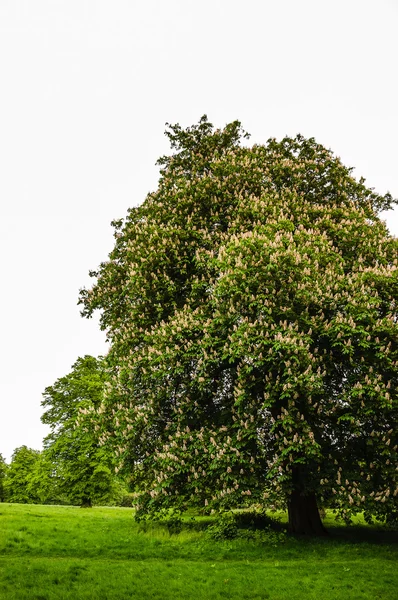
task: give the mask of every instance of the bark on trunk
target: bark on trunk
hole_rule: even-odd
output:
[[[324,536],[328,534],[322,523],[319,513],[315,494],[313,493],[306,495],[301,494],[299,490],[294,490],[291,494],[288,503],[289,531],[295,534],[302,534],[309,535]]]
[[[83,498],[82,501],[81,507],[84,508],[90,508],[92,507],[92,503],[90,498]]]

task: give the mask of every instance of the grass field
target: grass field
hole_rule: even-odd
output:
[[[131,509],[115,508],[82,509],[70,507],[0,504],[0,600],[50,600],[54,599],[77,600],[81,599],[106,600],[251,599],[293,600],[298,599],[334,600],[339,599],[397,600],[398,596],[397,534],[361,524],[349,527],[338,526],[331,520],[327,523],[331,536],[327,539],[298,539],[293,537],[272,535],[253,540],[242,539],[215,541],[208,538],[204,531],[184,530],[174,535],[161,526],[144,531],[134,522]]]

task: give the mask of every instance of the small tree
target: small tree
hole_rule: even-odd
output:
[[[147,512],[170,506],[236,506],[248,500],[274,505],[287,504],[292,532],[324,534],[317,507],[319,501],[338,508],[345,519],[358,510],[384,518],[394,510],[396,496],[398,345],[398,244],[377,214],[392,205],[391,195],[380,196],[352,177],[351,169],[313,139],[270,139],[266,146],[241,147],[242,130],[238,121],[216,131],[204,116],[198,125],[184,130],[177,124],[166,132],[176,153],[160,159],[161,175],[157,191],[149,195],[141,206],[131,209],[125,221],[114,221],[116,242],[108,260],[92,276],[97,279],[91,290],[82,290],[80,299],[85,317],[101,309],[101,324],[112,344],[108,359],[113,376],[99,410],[103,418],[103,438],[113,442],[125,469],[131,472],[141,491],[138,497],[139,510]]]
[[[46,459],[51,463],[56,480],[58,492],[72,503],[90,507],[93,502],[104,503],[113,499],[120,486],[116,480],[112,455],[99,442],[99,435],[96,431],[97,426],[91,417],[100,405],[104,387],[107,377],[102,357],[97,358],[86,356],[76,360],[69,375],[59,378],[53,385],[46,388],[43,397],[42,405],[46,410],[42,417],[42,422],[50,426],[51,432],[44,441]],[[77,423],[79,416],[81,423]]]
[[[40,452],[24,445],[14,450],[11,461],[7,471],[7,477],[5,481],[5,488],[7,500],[13,503],[39,503],[40,499],[36,489],[32,485],[32,477],[37,467],[37,464],[40,459]]]

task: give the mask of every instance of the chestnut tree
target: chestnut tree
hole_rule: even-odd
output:
[[[81,290],[82,315],[90,317],[97,308],[101,311],[101,324],[111,344],[107,362],[111,375],[99,410],[102,443],[113,443],[120,464],[136,481],[138,515],[170,507],[231,507],[249,503],[288,507],[290,529],[296,533],[324,534],[318,510],[319,503],[337,508],[345,519],[360,511],[385,519],[396,513],[398,341],[398,240],[390,235],[378,213],[393,206],[392,196],[375,193],[331,152],[311,139],[300,136],[248,147],[238,120],[216,130],[204,115],[197,125],[185,129],[169,125],[167,132],[174,153],[158,160],[161,167],[158,188],[140,205],[129,210],[127,218],[115,222],[115,245],[107,260],[91,275],[96,279],[91,289]]]

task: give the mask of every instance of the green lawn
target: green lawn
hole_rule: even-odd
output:
[[[199,599],[258,599],[288,600],[303,599],[330,600],[343,599],[396,600],[398,596],[397,534],[361,524],[347,528],[335,525],[331,519],[327,524],[331,534],[328,539],[299,539],[287,537],[281,542],[275,541],[275,536],[255,541],[239,539],[221,542],[211,541],[203,531],[184,530],[177,535],[170,535],[167,529],[158,527],[144,532],[134,522],[131,509],[113,508],[80,509],[76,507],[64,507],[0,504],[0,600],[15,600],[90,599],[95,600],[154,599],[158,600]]]

